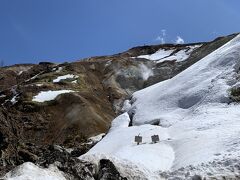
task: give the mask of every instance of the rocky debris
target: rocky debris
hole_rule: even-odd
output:
[[[57,162],[61,162],[63,163],[67,161],[67,160],[72,158],[76,158],[85,153],[93,146],[91,145],[84,145],[80,148],[74,148],[69,151],[66,149],[58,145],[51,145],[47,147],[46,147],[44,151],[43,151],[41,156],[37,162],[37,164],[38,164],[45,167],[50,166],[48,165],[52,164],[57,161]]]
[[[192,180],[202,180],[201,176],[197,175],[194,175],[192,178]]]
[[[54,164],[58,169],[62,171],[67,175],[68,179],[89,180],[93,179],[98,180],[126,180],[126,178],[122,177],[114,165],[110,160],[104,159],[100,160],[98,167],[88,162],[86,162],[79,160],[76,156],[82,155],[85,151],[87,149],[76,149],[70,152],[70,153],[66,151],[67,150],[59,146],[49,146],[49,148],[44,151],[44,155],[36,163],[46,168],[50,166],[48,165]]]
[[[110,160],[106,159],[101,159],[99,163],[99,170],[97,175],[98,175],[96,179],[99,180],[127,180],[127,178],[126,177],[122,177],[120,174],[117,170],[113,163]]]
[[[96,167],[92,164],[87,162],[80,161],[76,156],[76,154],[79,155],[83,154],[88,149],[77,149],[71,152],[71,153],[67,152],[64,148],[54,145],[56,146],[50,146],[43,152],[43,156],[38,160],[37,164],[46,168],[50,166],[49,165],[53,164],[66,174],[67,178],[73,180],[73,179],[80,180],[89,180],[94,179]]]
[[[35,164],[40,167],[48,169],[52,166],[57,167],[60,171],[64,173],[65,178],[69,180],[126,180],[126,178],[122,177],[117,170],[113,164],[110,160],[104,159],[100,160],[99,165],[99,167],[95,167],[97,166],[92,164],[91,163],[82,161],[76,157],[76,151],[78,151],[78,155],[80,155],[85,152],[86,149],[82,150],[83,149],[77,149],[73,150],[70,152],[60,146],[56,145],[51,145],[53,146],[46,147],[45,150],[42,150],[41,154],[42,155],[37,158],[39,159],[34,159],[34,164]],[[27,162],[33,162],[27,157]],[[9,174],[13,174],[15,173],[13,172],[18,170],[17,169],[12,172]]]
[[[19,157],[19,161],[24,162],[35,162],[37,161],[39,157],[36,155],[32,153],[25,149],[19,149],[18,152]]]
[[[52,145],[48,145],[47,143],[43,143],[41,137],[37,138],[39,134],[36,134],[40,131],[42,135],[46,131],[42,131],[46,128],[44,126],[36,128],[38,125],[38,123],[30,125],[28,125],[31,117],[22,117],[23,123],[19,120],[16,117],[12,116],[5,111],[0,111],[0,124],[1,122],[0,131],[0,176],[4,174],[11,169],[25,162],[30,162],[42,164],[49,164],[54,162],[56,157],[62,157],[55,154],[60,151],[55,151],[56,148],[52,148]],[[75,158],[87,152],[94,144],[87,144],[75,143],[75,147],[72,150],[70,155]],[[13,123],[18,120],[18,123]],[[83,142],[85,140],[79,140]],[[33,136],[35,136],[35,140]]]

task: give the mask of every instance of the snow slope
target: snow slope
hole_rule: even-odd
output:
[[[171,61],[176,60],[178,62],[186,60],[190,55],[193,51],[202,46],[200,45],[196,45],[192,46],[188,46],[183,49],[176,52],[176,50],[175,49],[171,49],[165,50],[166,49],[161,49],[154,53],[149,55],[141,55],[136,58],[144,58],[150,60],[157,61],[157,63],[159,63],[165,61]]]
[[[121,115],[115,119],[109,132],[104,138],[87,153],[79,158],[96,163],[102,158],[108,158],[112,160],[121,173],[130,179],[155,179],[177,177],[184,179],[188,179],[190,175],[199,174],[206,177],[212,176],[217,177],[222,175],[229,176],[240,175],[240,170],[235,167],[237,159],[240,157],[240,142],[239,138],[240,132],[240,105],[231,103],[229,105],[229,89],[237,84],[237,72],[240,66],[240,34],[234,39],[201,60],[171,79],[159,83],[135,93],[129,104],[132,106],[127,108],[128,112]],[[143,137],[143,143],[137,146],[134,142],[134,136],[139,134]],[[160,138],[160,142],[156,144],[151,143],[150,139],[153,134],[158,134]],[[133,126],[128,127],[130,119],[128,114],[131,114]],[[158,126],[150,124],[160,124]]]

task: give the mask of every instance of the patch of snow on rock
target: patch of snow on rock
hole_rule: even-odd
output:
[[[7,96],[3,94],[1,96],[0,94],[0,98],[5,98]]]
[[[77,84],[77,80],[75,80],[70,83]]]
[[[150,55],[141,55],[136,58],[143,58],[151,60],[155,60],[153,61],[158,60],[169,56],[175,51],[173,50],[169,50],[161,49],[156,52]]]
[[[66,179],[63,174],[64,173],[60,171],[54,166],[50,166],[49,168],[45,169],[46,168],[41,168],[37,166],[32,163],[28,162],[25,163],[19,166],[15,169],[7,173],[3,178],[6,180],[46,180],[66,180]]]
[[[159,60],[159,61],[156,62],[158,63],[163,62],[168,60],[169,61],[177,60],[175,61],[179,62],[183,61],[187,59],[188,59],[191,53],[196,49],[202,46],[200,45],[197,45],[193,46],[188,46],[187,49],[183,49],[177,52],[172,55]]]
[[[54,100],[57,96],[61,94],[75,92],[72,90],[58,90],[54,91],[51,90],[47,91],[42,91],[37,95],[33,97],[32,101],[38,102],[42,102]]]
[[[17,99],[16,99],[18,95],[14,95],[12,99],[9,101],[13,104],[16,104],[17,103]]]
[[[59,68],[55,71],[58,73],[62,71],[63,69],[63,67],[57,67]]]
[[[35,85],[39,87],[40,87],[44,85],[42,83],[38,83],[38,84]]]
[[[63,80],[70,79],[78,78],[78,76],[76,75],[71,74],[67,74],[67,75],[60,76],[53,80],[53,83],[55,83],[59,82]]]
[[[17,74],[20,75],[24,72],[22,71],[21,71]]]
[[[154,53],[149,55],[141,55],[136,58],[143,58],[154,61],[158,61],[156,62],[159,63],[166,61],[171,61],[176,60],[178,62],[186,60],[190,55],[193,51],[202,46],[203,45],[195,45],[191,46],[187,46],[180,50],[176,52],[175,52],[176,50],[175,49],[171,49],[165,50],[166,49],[161,49]]]

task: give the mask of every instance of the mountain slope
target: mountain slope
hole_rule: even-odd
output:
[[[87,153],[79,158],[97,163],[100,158],[107,158],[111,159],[121,173],[130,179],[145,178],[150,179],[169,178],[173,177],[188,178],[196,174],[206,177],[212,177],[219,178],[224,176],[230,178],[236,178],[240,173],[236,166],[240,156],[239,131],[240,126],[239,115],[239,104],[231,103],[230,94],[231,89],[239,85],[240,49],[240,34],[234,39],[171,79],[159,83],[134,93],[126,113],[120,116],[113,121],[113,125],[106,137],[96,145]],[[143,137],[143,143],[139,146],[134,143],[134,136],[139,134]],[[151,135],[158,134],[160,138],[160,142],[155,144],[151,144]]]
[[[43,62],[37,65],[18,65],[0,68],[0,151],[0,175],[20,164],[29,161],[48,168],[50,156],[50,162],[60,161],[62,165],[56,164],[68,174],[79,176],[76,172],[74,162],[83,163],[75,158],[86,152],[94,143],[89,143],[88,138],[108,131],[112,120],[123,112],[128,111],[124,116],[129,116],[123,124],[118,117],[115,122],[116,129],[119,125],[124,129],[125,136],[121,135],[124,141],[120,137],[116,142],[116,147],[127,147],[132,144],[132,136],[139,133],[146,134],[144,141],[150,142],[150,134],[161,132],[160,139],[168,141],[172,138],[170,130],[166,128],[179,119],[172,121],[154,114],[156,109],[152,109],[152,117],[148,119],[139,112],[137,102],[141,104],[145,103],[150,108],[159,95],[152,91],[146,94],[156,94],[156,99],[145,96],[138,98],[149,100],[149,104],[137,99],[138,91],[131,100],[124,101],[132,96],[134,92],[159,82],[172,78],[198,61],[234,38],[238,34],[233,34],[225,37],[218,38],[210,42],[178,45],[171,44],[136,47],[125,52],[110,56],[94,57],[71,63],[58,64]],[[146,167],[142,166],[144,174],[156,176],[155,171],[162,170],[166,171],[174,166],[175,161],[174,148],[166,144],[155,144],[156,150],[146,144],[144,151],[158,154],[159,158],[156,158],[156,163],[164,158],[164,162],[160,167],[154,167],[153,163],[148,162]],[[124,159],[128,158],[136,154],[135,158],[128,164],[140,164],[145,158],[139,158],[143,146],[138,146],[136,150],[122,148],[122,152],[131,152],[127,156],[115,149],[116,153]],[[118,137],[118,131],[114,131],[112,126],[104,141],[115,133],[114,137]],[[180,111],[183,115],[187,108],[183,100]],[[164,92],[167,97],[168,90],[176,86],[174,83],[170,84]],[[157,124],[161,122],[162,127],[148,124]],[[111,150],[102,146],[111,155]],[[131,175],[134,168],[127,172]],[[154,155],[149,155],[149,159],[153,159]],[[136,126],[144,124],[145,120],[148,125]],[[129,124],[135,126],[128,128]],[[58,144],[64,148],[58,148]],[[136,171],[140,173],[136,165]],[[163,112],[166,116],[168,112]],[[159,96],[160,100],[164,98]],[[139,119],[138,114],[142,120]]]

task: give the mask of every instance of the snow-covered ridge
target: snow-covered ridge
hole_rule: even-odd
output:
[[[105,157],[111,159],[121,173],[130,179],[160,179],[160,174],[164,173],[179,172],[178,170],[182,168],[191,166],[192,172],[205,176],[210,176],[211,171],[213,176],[224,175],[229,175],[229,167],[234,166],[231,162],[234,162],[240,155],[239,131],[240,127],[240,105],[236,104],[229,104],[229,89],[237,84],[237,71],[240,66],[240,35],[239,35],[223,46],[199,61],[181,73],[171,79],[159,83],[137,92],[133,96],[133,104],[129,107],[125,108],[133,113],[131,116],[133,126],[128,127],[130,120],[127,112],[115,119],[109,132],[104,138],[87,153],[79,158],[96,163],[100,159]],[[143,137],[143,143],[137,146],[134,142],[134,136],[139,134]],[[150,137],[155,134],[159,135],[160,139],[160,143],[152,144]],[[222,162],[217,166],[213,166],[209,169],[210,173],[206,174],[206,165],[213,162]],[[240,172],[232,168],[232,175],[240,175]],[[157,123],[160,126],[152,125]],[[188,175],[186,171],[186,180]]]
[[[178,62],[186,60],[190,55],[193,51],[202,46],[200,45],[194,45],[192,46],[187,46],[184,48],[178,51],[175,50],[177,49],[167,49],[169,50],[164,49],[160,49],[156,52],[152,54],[146,55],[141,55],[136,58],[142,58],[154,61],[158,61],[156,62],[159,63],[165,61],[171,61],[176,60]]]
[[[56,90],[54,91],[50,90],[48,91],[43,91],[39,92],[39,94],[33,97],[32,101],[37,102],[44,102],[54,100],[57,96],[61,94],[75,92],[72,90]]]

